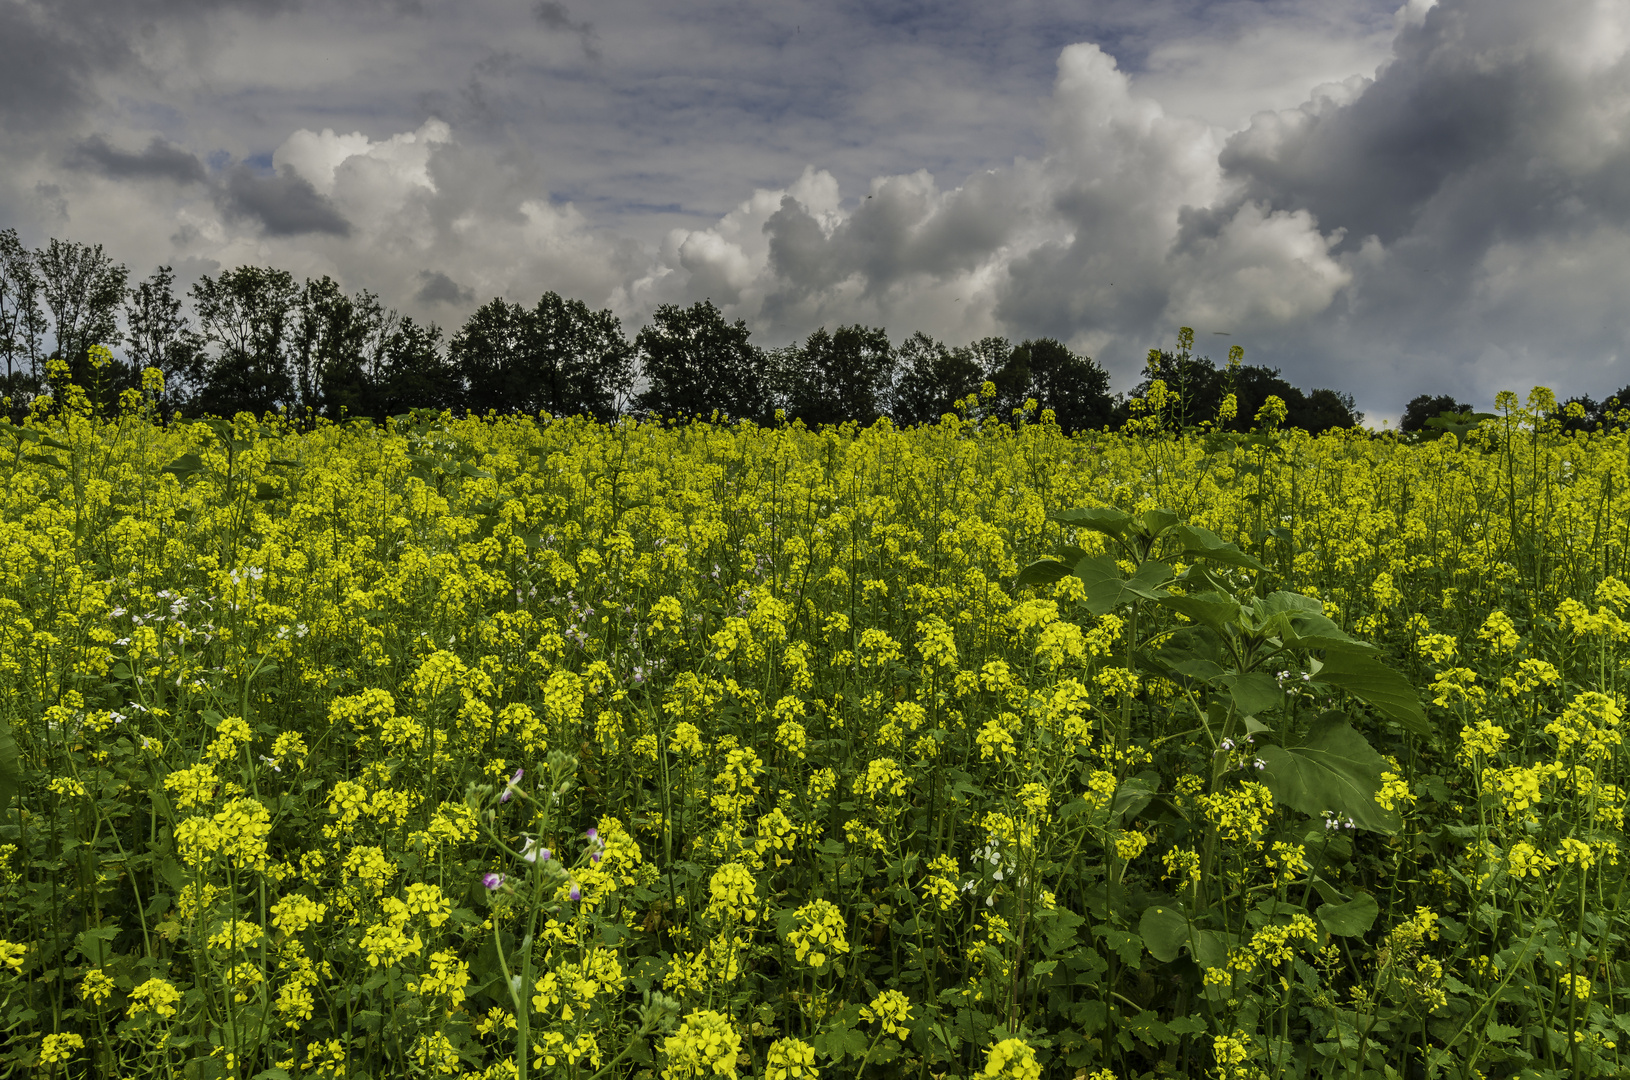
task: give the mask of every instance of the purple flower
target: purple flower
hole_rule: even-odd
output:
[[[512,785],[516,784],[524,777],[524,768],[518,768],[509,782]]]
[[[596,828],[589,828],[586,833],[586,838],[591,842],[596,841],[598,837]]]
[[[581,899],[581,891],[579,886],[574,882],[571,886],[569,893],[569,897],[571,901],[576,902]]]
[[[499,799],[500,804],[506,803],[512,798],[514,786],[521,780],[524,775],[524,768],[518,768],[506,786]]]
[[[483,884],[489,891],[497,889],[505,880],[504,875],[494,872],[490,872],[482,877]]]
[[[602,853],[596,850],[591,857],[593,862],[596,864],[600,863],[602,857]]]

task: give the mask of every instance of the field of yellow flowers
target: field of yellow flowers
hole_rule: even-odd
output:
[[[1630,1072],[1622,718],[1630,632],[1630,440],[1550,431],[1539,390],[1476,430],[1417,444],[1372,435],[1279,433],[1270,404],[1253,436],[1163,432],[1157,399],[1138,433],[1064,436],[1043,417],[1005,424],[970,412],[918,430],[432,417],[301,430],[281,420],[158,424],[134,391],[117,417],[96,417],[77,394],[0,434],[0,1070],[48,1077],[927,1078],[1586,1077]]]

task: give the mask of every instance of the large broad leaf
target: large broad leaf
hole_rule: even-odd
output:
[[[1117,789],[1111,808],[1111,813],[1128,820],[1136,817],[1150,802],[1157,792],[1143,776],[1128,777]]]
[[[1071,567],[1065,563],[1054,559],[1044,559],[1031,563],[1022,569],[1015,579],[1014,586],[1015,590],[1030,586],[1053,584],[1071,574]]]
[[[1222,636],[1203,624],[1180,628],[1168,637],[1157,652],[1150,657],[1156,664],[1181,677],[1209,682],[1224,673],[1225,648]]]
[[[1381,833],[1396,833],[1402,824],[1397,812],[1384,810],[1375,800],[1387,763],[1361,735],[1337,713],[1325,713],[1315,721],[1304,739],[1296,746],[1266,746],[1258,753],[1267,766],[1258,774],[1278,801],[1316,818],[1330,811],[1352,820],[1358,827]]]
[[[1109,507],[1097,507],[1061,511],[1050,515],[1051,519],[1059,523],[1084,528],[1119,538],[1133,525],[1133,519],[1122,511]]]
[[[1220,591],[1208,591],[1192,595],[1181,596],[1171,595],[1163,596],[1160,601],[1165,606],[1179,612],[1194,621],[1202,623],[1220,632],[1238,620],[1242,610],[1240,604],[1232,597]]]
[[[1278,707],[1283,704],[1285,694],[1275,678],[1259,672],[1243,674],[1224,675],[1220,680],[1228,689],[1238,712],[1246,716],[1254,716]]]
[[[1327,931],[1335,936],[1356,937],[1366,933],[1374,923],[1378,914],[1378,905],[1373,896],[1362,892],[1352,900],[1344,903],[1324,903],[1317,909],[1316,916]]]
[[[1324,614],[1322,602],[1315,598],[1277,590],[1268,596],[1252,602],[1252,611],[1262,632],[1279,637],[1285,644],[1295,648],[1373,652],[1374,646],[1349,636]]]
[[[12,799],[19,791],[23,778],[23,771],[19,750],[10,727],[6,721],[0,718],[0,815],[4,814]]]
[[[1168,963],[1177,959],[1181,948],[1189,943],[1189,924],[1185,915],[1176,907],[1165,905],[1147,907],[1142,916],[1139,926],[1139,932],[1147,949],[1157,960]]]
[[[1432,730],[1414,688],[1405,677],[1386,665],[1374,655],[1332,650],[1326,656],[1323,667],[1313,676],[1312,682],[1338,687],[1368,703],[1384,715],[1399,722],[1408,730],[1422,737],[1430,737]]]
[[[171,473],[182,478],[200,471],[204,468],[204,464],[199,454],[191,452],[178,457],[160,471]]]
[[[1260,561],[1239,549],[1236,544],[1226,542],[1210,531],[1196,526],[1184,525],[1173,530],[1173,534],[1183,546],[1186,555],[1228,565],[1238,566],[1258,570],[1267,569]]]
[[[1095,615],[1104,615],[1138,598],[1156,599],[1166,594],[1160,587],[1171,580],[1171,567],[1156,560],[1145,561],[1130,579],[1122,577],[1115,560],[1107,555],[1085,557],[1077,563],[1074,572],[1085,584],[1085,606]]]
[[[1138,516],[1138,522],[1142,530],[1147,536],[1156,537],[1172,527],[1180,520],[1177,514],[1169,509],[1161,508],[1150,508]]]

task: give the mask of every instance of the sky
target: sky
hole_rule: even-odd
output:
[[[1410,396],[1446,392],[1484,408],[1502,388],[1605,396],[1630,382],[1630,4],[1608,0],[1006,0],[663,0],[0,0],[0,222],[35,247],[51,237],[100,244],[138,280],[167,263],[182,284],[251,262],[334,279],[450,329],[495,295],[531,305],[547,290],[615,311],[631,336],[658,305],[709,299],[772,347],[842,323],[886,327],[896,342],[919,329],[954,345],[991,335],[1058,338],[1107,367],[1120,391],[1136,382],[1146,353],[1193,326],[1198,350],[1222,362],[1231,344],[1300,385],[1351,391],[1372,420],[1397,417]]]

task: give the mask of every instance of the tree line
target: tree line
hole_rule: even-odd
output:
[[[1152,350],[1141,382],[1129,395],[1113,396],[1105,368],[1056,340],[991,337],[954,347],[918,331],[895,345],[883,329],[857,325],[818,329],[800,342],[769,349],[756,344],[744,320],[729,321],[711,301],[661,305],[630,340],[616,315],[549,292],[530,307],[498,297],[482,305],[453,333],[387,309],[366,289],[349,295],[328,276],[299,282],[286,270],[248,265],[199,278],[182,297],[168,265],[133,285],[128,271],[97,246],[56,239],[31,252],[9,229],[0,232],[0,389],[14,413],[51,388],[51,359],[65,363],[68,377],[110,406],[151,366],[165,375],[161,407],[167,415],[230,415],[285,410],[296,417],[379,418],[419,409],[612,417],[634,413],[680,416],[714,414],[766,422],[778,414],[813,425],[891,418],[901,426],[934,422],[983,388],[985,413],[1005,417],[1033,400],[1067,431],[1120,427],[1156,378],[1178,393],[1174,426],[1218,421],[1224,399],[1232,394],[1237,408],[1220,426],[1247,431],[1269,395],[1286,402],[1285,426],[1317,432],[1361,423],[1352,395],[1329,389],[1299,390],[1273,368],[1243,364],[1237,347],[1224,367],[1194,353],[1192,334],[1185,331],[1176,350]],[[99,345],[120,350],[112,364],[94,368],[90,348]]]

